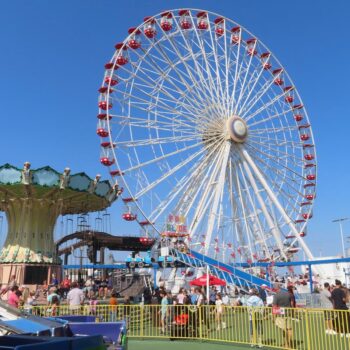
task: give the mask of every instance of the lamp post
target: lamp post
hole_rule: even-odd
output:
[[[350,218],[338,218],[340,219],[335,219],[331,221],[334,222],[339,222],[340,232],[341,236],[342,248],[343,257],[345,258],[346,256],[344,240],[343,230],[342,228],[342,224],[343,222],[348,220]]]

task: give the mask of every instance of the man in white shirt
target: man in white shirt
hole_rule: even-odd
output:
[[[84,295],[83,291],[79,288],[77,282],[73,282],[72,285],[72,289],[68,292],[67,297],[67,301],[69,305],[69,307],[71,311],[75,311],[79,310],[84,300]]]

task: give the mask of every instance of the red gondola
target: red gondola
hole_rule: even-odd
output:
[[[122,217],[124,220],[128,221],[132,221],[136,220],[137,216],[136,214],[133,214],[129,212],[127,212],[123,214]]]
[[[107,76],[104,81],[106,85],[107,84],[111,86],[114,86],[118,84],[118,81],[115,79],[110,78],[112,77]]]
[[[219,17],[214,20],[215,26],[215,32],[218,37],[220,37],[224,34],[225,30],[225,25],[224,18],[220,17]]]
[[[313,200],[315,198],[314,194],[306,194],[305,197],[307,200]]]
[[[100,101],[98,104],[99,108],[103,110],[108,110],[106,109],[110,110],[113,106],[111,103],[107,103],[107,101]]]
[[[128,32],[130,35],[128,43],[128,46],[133,49],[137,49],[140,48],[141,44],[140,36],[141,32],[139,29],[132,27],[133,28],[129,28]]]
[[[239,44],[241,39],[240,38],[241,28],[239,27],[233,27],[231,30],[231,42],[234,46],[235,45]]]
[[[107,114],[103,113],[101,113],[97,115],[97,118],[101,120],[106,120],[108,119],[109,120],[113,118],[109,115],[107,117]]]
[[[151,39],[155,37],[156,33],[155,24],[155,19],[151,17],[145,17],[144,20],[145,23],[144,28],[144,32],[145,36]]]
[[[306,134],[302,134],[301,133],[300,138],[302,141],[306,141],[309,140],[310,136],[311,135]]]
[[[107,157],[104,157],[100,158],[101,165],[102,164],[106,166],[112,166],[110,165],[114,164],[114,159],[111,159]]]
[[[103,148],[115,148],[116,146],[116,144],[115,143],[107,142],[102,142],[101,145]]]
[[[119,170],[112,170],[114,171],[110,171],[110,175],[113,176],[120,176],[124,175],[124,172],[123,172]]]
[[[296,114],[295,116],[294,114],[294,119],[298,122],[302,121],[303,120],[303,116],[300,114]]]
[[[116,50],[120,51],[118,53],[118,55],[116,61],[119,66],[122,66],[128,63],[128,59],[125,52],[126,52],[127,48],[123,43],[119,43],[115,45]]]
[[[294,98],[292,94],[291,95],[291,91],[295,90],[294,89],[294,87],[292,86],[288,86],[284,88],[284,91],[286,95],[285,96],[285,101],[288,103],[292,103],[294,100]]]
[[[179,14],[180,18],[179,22],[182,29],[187,30],[191,28],[192,26],[192,24],[190,20],[189,14],[189,10],[180,10],[178,14]]]
[[[251,38],[246,41],[247,45],[247,51],[248,55],[253,56],[257,54],[257,50],[255,49],[256,47],[256,43],[257,39],[255,38]]]
[[[209,26],[207,12],[201,11],[202,12],[197,13],[197,28],[201,30],[207,30]]]
[[[274,77],[274,84],[280,86],[284,84],[284,82],[282,78],[283,69],[281,68],[277,68],[279,69],[275,69],[272,73]]]
[[[103,128],[98,128],[96,132],[98,136],[99,135],[101,137],[107,137],[109,136],[109,132]]]
[[[316,157],[312,154],[305,154],[304,156],[305,160],[306,160],[310,161],[314,159]]]
[[[172,18],[173,16],[171,12],[165,12],[161,14],[161,18],[160,23],[161,28],[166,32],[171,30],[172,28],[173,20]]]
[[[271,63],[269,62],[271,54],[269,53],[271,52],[266,52],[262,53],[260,57],[263,68],[263,69],[268,70],[272,67]]]

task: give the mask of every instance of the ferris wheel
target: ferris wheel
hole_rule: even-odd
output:
[[[306,224],[311,217],[316,185],[316,154],[310,123],[301,99],[287,72],[266,46],[255,36],[232,20],[206,11],[183,9],[169,11],[144,19],[143,23],[129,30],[124,41],[116,44],[113,56],[105,65],[105,73],[100,91],[97,135],[101,137],[101,163],[107,167],[122,196],[126,208],[123,219],[138,223],[146,233],[161,234],[170,217],[180,217],[189,234],[189,245],[209,255],[234,259],[245,261],[269,261],[290,259],[301,250],[312,260],[312,255],[303,238],[306,234]]]

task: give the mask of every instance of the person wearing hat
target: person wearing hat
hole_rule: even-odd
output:
[[[272,313],[277,316],[275,320],[276,326],[282,330],[284,338],[285,346],[286,348],[290,348],[292,346],[292,342],[293,334],[290,313],[291,315],[292,301],[292,297],[290,293],[282,290],[279,283],[275,283],[274,288],[276,292],[273,299],[273,304]]]
[[[242,304],[247,307],[249,314],[250,331],[251,343],[251,347],[257,346],[262,349],[262,319],[264,303],[262,299],[260,298],[258,289],[253,288],[249,290],[249,296],[246,300],[242,299]]]

